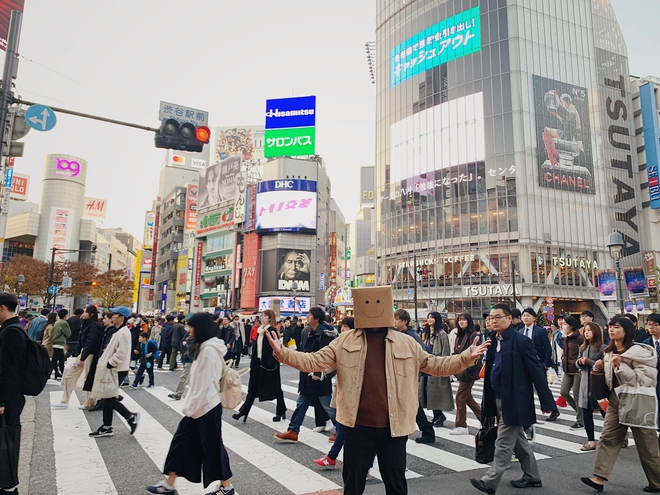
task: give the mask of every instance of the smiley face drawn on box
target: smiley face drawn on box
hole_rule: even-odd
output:
[[[355,328],[363,329],[368,328],[394,327],[393,295],[391,286],[380,286],[376,287],[359,288],[353,289]]]

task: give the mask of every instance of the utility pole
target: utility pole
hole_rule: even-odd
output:
[[[513,308],[517,307],[516,289],[515,270],[515,262],[513,261],[511,262],[512,272],[512,282],[513,302]]]
[[[0,90],[0,130],[3,134],[3,139],[9,122],[9,108],[13,98],[11,89],[13,80],[16,78],[18,67],[18,49],[22,20],[22,13],[17,10],[12,10],[10,20],[4,66],[3,70],[2,83]],[[7,223],[8,213],[4,208],[0,214],[0,264],[4,251],[4,245]],[[4,176],[5,170],[2,164],[3,160],[3,145],[0,149],[0,179],[4,180]],[[6,145],[10,147],[10,141]],[[6,190],[4,194],[10,194]],[[11,134],[8,139],[11,141]]]

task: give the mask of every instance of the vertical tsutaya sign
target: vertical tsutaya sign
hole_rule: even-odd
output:
[[[197,245],[195,257],[195,281],[193,293],[193,308],[199,308],[200,294],[201,273],[202,269],[202,255],[203,243],[198,241]]]
[[[185,226],[185,230],[190,231],[195,231],[196,227],[197,214],[198,196],[198,184],[188,184],[187,187],[186,201]]]
[[[625,262],[630,265],[638,265],[642,263],[640,248],[642,237],[639,227],[640,220],[638,216],[642,208],[640,199],[637,193],[639,172],[635,161],[636,151],[634,118],[632,108],[627,58],[616,53],[596,48],[596,55],[598,70],[601,124],[606,177],[609,184],[608,193],[615,199],[612,207],[614,229],[620,232],[625,243],[623,251],[624,258],[633,257]]]
[[[659,141],[660,139],[660,128],[656,103],[654,83],[648,82],[639,87],[642,116],[646,161],[648,180],[648,187],[650,199],[650,205],[652,209],[660,209],[660,190],[659,177],[660,155]]]
[[[479,6],[446,19],[418,33],[391,50],[390,61],[390,86],[394,87],[408,79],[427,70],[458,58],[477,52],[481,50],[481,36],[480,13]]]
[[[316,100],[315,96],[266,100],[264,157],[315,155],[315,134]]]
[[[589,116],[589,101],[586,88],[534,75],[533,81],[536,121],[536,135],[538,146],[539,174],[540,186],[587,194],[596,194],[595,187]]]

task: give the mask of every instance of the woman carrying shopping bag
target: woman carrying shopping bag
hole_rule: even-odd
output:
[[[620,387],[630,387],[640,389],[655,388],[657,379],[657,360],[655,349],[649,345],[635,343],[636,330],[633,324],[627,318],[615,316],[609,323],[610,344],[605,348],[603,359],[594,363],[594,371],[604,371],[606,383],[610,390],[609,401],[602,431],[596,452],[592,478],[582,477],[581,481],[599,492],[603,492],[604,484],[613,469],[629,425],[631,428],[640,460],[649,485],[643,488],[643,492],[660,493],[660,455],[655,428],[641,427],[622,423],[622,416],[628,413],[623,402],[619,400]],[[643,411],[639,410],[635,413],[657,418],[657,403],[654,399]]]
[[[81,315],[83,321],[79,339],[79,348],[81,351],[78,357],[69,359],[74,361],[72,367],[68,369],[63,379],[63,385],[64,389],[62,398],[59,402],[52,405],[52,409],[67,409],[70,397],[80,378],[84,375],[84,381],[83,390],[86,391],[86,401],[79,409],[88,409],[94,406],[96,400],[91,398],[90,394],[92,387],[97,363],[98,363],[104,333],[103,329],[98,321],[98,309],[93,305],[89,305]]]
[[[203,481],[205,488],[215,481],[221,482],[209,495],[231,495],[235,493],[230,481],[232,476],[228,455],[222,440],[222,406],[219,393],[219,383],[222,376],[224,355],[228,352],[224,342],[216,337],[217,331],[210,314],[201,312],[193,315],[187,320],[189,337],[194,339],[197,345],[190,373],[188,391],[185,397],[182,412],[185,416],[180,422],[171,443],[163,471],[167,479],[146,488],[150,493],[163,494],[175,493],[174,483],[177,477],[183,477],[195,484]]]

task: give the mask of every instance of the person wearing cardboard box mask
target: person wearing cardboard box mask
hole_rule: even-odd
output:
[[[451,376],[473,365],[487,351],[490,341],[478,346],[476,339],[472,346],[461,354],[447,357],[434,356],[424,351],[415,340],[393,329],[394,323],[392,287],[386,286],[353,289],[355,329],[344,332],[327,346],[314,353],[301,353],[283,347],[276,332],[267,332],[267,337],[277,360],[306,373],[337,369],[336,420],[345,426],[343,475],[344,495],[361,495],[364,491],[367,476],[374,453],[378,456],[379,469],[388,495],[407,495],[406,468],[406,445],[409,435],[415,431],[415,421],[418,407],[417,388],[418,371],[437,376]]]

